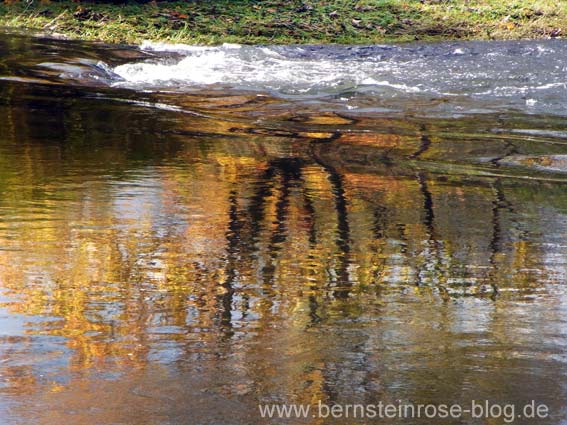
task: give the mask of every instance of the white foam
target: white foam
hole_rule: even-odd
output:
[[[556,83],[550,83],[535,87],[534,88],[534,89],[539,90],[544,90],[562,87],[563,88],[567,88],[567,83],[563,82],[560,82]]]
[[[144,63],[126,64],[115,68],[114,72],[127,81],[137,83],[146,83],[153,84],[170,80],[177,81],[186,81],[195,84],[211,84],[222,82],[223,79],[224,69],[227,64],[226,57],[223,52],[211,52],[206,55],[196,55],[188,57],[175,64],[171,65],[164,63]]]
[[[217,84],[274,90],[290,93],[301,93],[328,88],[345,88],[366,85],[380,86],[412,93],[420,92],[420,88],[397,82],[376,79],[380,74],[390,71],[391,63],[370,59],[306,58],[285,55],[273,48],[264,46],[256,47],[233,45],[224,45],[216,47],[193,46],[181,44],[171,44],[144,42],[140,48],[147,50],[184,53],[185,57],[171,64],[171,59],[124,64],[112,70],[124,80],[116,85],[132,85],[198,86]],[[300,53],[300,47],[295,51]]]
[[[372,78],[366,78],[360,83],[367,85],[384,86],[396,89],[403,91],[407,93],[418,93],[422,91],[420,87],[416,86],[410,86],[405,84],[397,83],[392,83],[388,81],[378,81]]]

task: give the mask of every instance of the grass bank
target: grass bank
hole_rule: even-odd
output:
[[[370,43],[394,41],[457,39],[507,39],[560,37],[567,34],[567,2],[544,0],[518,0],[514,1],[494,0],[324,0],[320,1],[304,0],[235,0],[183,1],[115,4],[63,1],[44,2],[36,0],[28,2],[10,0],[0,5],[0,26],[36,29],[64,35],[73,38],[103,41],[113,43],[137,43],[145,39],[187,43],[212,44],[225,42],[246,43]]]

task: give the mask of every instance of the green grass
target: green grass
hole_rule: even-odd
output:
[[[257,1],[233,0],[147,3],[143,4],[131,3],[120,5],[66,1],[43,3],[33,0],[29,6],[24,2],[0,4],[0,26],[36,29],[65,35],[73,38],[104,41],[114,43],[138,43],[143,39],[202,44],[215,44],[224,42],[247,43],[372,43],[394,41],[457,39],[499,39],[544,38],[567,35],[567,2],[544,0],[470,0],[466,1],[448,0],[363,0],[359,1],[339,0],[318,1],[298,0],[281,1],[277,0]]]

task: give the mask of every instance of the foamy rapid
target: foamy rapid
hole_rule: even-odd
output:
[[[391,99],[394,103],[407,98],[447,105],[442,108],[465,109],[474,112],[484,112],[505,107],[535,113],[559,108],[561,113],[567,113],[567,67],[562,59],[567,53],[567,44],[555,41],[539,42],[478,42],[423,44],[396,46],[247,46],[231,44],[211,47],[145,42],[140,46],[141,50],[152,52],[152,57],[144,61],[117,66],[112,71],[118,78],[112,84],[128,88],[181,90],[212,86],[270,92],[284,96],[331,96],[351,98],[355,96],[376,97],[384,105],[384,99]]]
[[[388,64],[381,62],[375,58],[348,58],[314,57],[310,59],[301,54],[307,51],[301,47],[294,47],[287,50],[273,47],[254,47],[226,44],[219,47],[208,47],[144,42],[140,49],[156,52],[164,52],[182,54],[184,58],[143,62],[118,66],[113,71],[127,83],[173,86],[197,86],[218,84],[257,89],[280,90],[285,93],[305,93],[328,88],[346,88],[367,85],[378,85],[418,92],[420,87],[410,87],[400,83],[391,83],[385,80],[378,81],[372,77],[389,70]]]

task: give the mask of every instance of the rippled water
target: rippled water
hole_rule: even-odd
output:
[[[216,424],[300,423],[296,420],[267,422],[259,417],[257,403],[372,403],[408,400],[417,403],[467,403],[473,399],[521,405],[532,400],[548,405],[553,416],[542,423],[561,424],[566,422],[567,268],[567,133],[563,60],[566,42],[475,43],[361,47],[170,47],[148,44],[139,49],[1,34],[0,39],[0,333],[0,415],[3,423]],[[504,423],[496,421],[415,419],[386,423]],[[350,420],[303,421],[307,423],[354,423]]]

